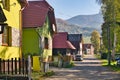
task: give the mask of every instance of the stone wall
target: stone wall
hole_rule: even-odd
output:
[[[12,28],[12,46],[16,46],[16,47],[20,46],[20,31],[18,29]]]

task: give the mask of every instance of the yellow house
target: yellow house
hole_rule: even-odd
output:
[[[21,57],[21,36],[22,32],[21,23],[22,25],[21,20],[21,12],[22,10],[25,6],[26,0],[0,0],[0,15],[4,17],[2,18],[0,17],[1,18],[0,21],[0,27],[2,26],[1,30],[3,30],[3,34],[1,31],[0,38],[0,58],[5,59],[16,58]],[[3,28],[4,26],[4,30]]]

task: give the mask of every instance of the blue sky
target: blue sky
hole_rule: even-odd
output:
[[[55,17],[57,18],[68,19],[74,16],[81,15],[87,15],[96,14],[100,12],[100,4],[99,6],[96,2],[96,0],[46,0],[54,9],[55,13]],[[33,1],[35,0],[31,0]]]

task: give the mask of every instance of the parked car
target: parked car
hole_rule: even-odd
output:
[[[115,54],[116,65],[120,67],[120,54]]]
[[[73,60],[78,61],[82,61],[83,59],[84,58],[80,55],[75,55],[75,59]]]

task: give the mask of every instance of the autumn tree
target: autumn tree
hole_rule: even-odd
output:
[[[94,48],[94,52],[97,53],[98,53],[98,52],[100,48],[100,35],[98,31],[96,30],[94,30],[91,34],[91,43],[93,44]]]

